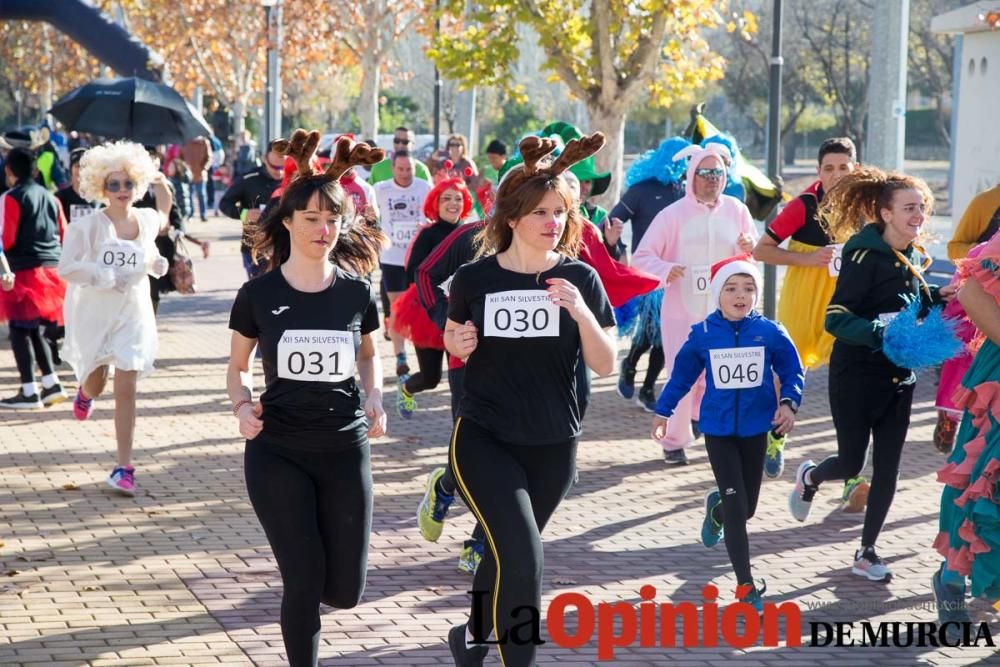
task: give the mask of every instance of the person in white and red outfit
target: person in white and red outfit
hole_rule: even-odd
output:
[[[731,160],[729,149],[720,144],[710,144],[705,148],[695,145],[684,148],[675,155],[675,159],[689,158],[685,196],[662,211],[654,218],[634,254],[633,267],[661,277],[664,293],[661,314],[661,333],[668,378],[673,369],[674,358],[687,338],[691,327],[714,309],[710,289],[710,269],[713,264],[733,255],[751,252],[758,236],[750,212],[740,199],[723,194],[727,179],[727,168]],[[686,465],[688,461],[684,449],[696,441],[691,422],[697,420],[705,383],[702,377],[678,404],[661,443],[665,461],[671,465]]]

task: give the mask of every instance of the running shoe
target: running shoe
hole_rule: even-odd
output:
[[[42,400],[37,392],[28,397],[21,388],[15,396],[0,400],[0,408],[9,409],[40,409],[44,406]]]
[[[459,558],[458,571],[471,575],[475,574],[482,560],[484,552],[484,542],[477,540],[466,540]]]
[[[466,624],[463,623],[452,628],[449,632],[448,637],[448,641],[452,656],[456,667],[482,667],[483,662],[487,655],[489,650],[488,645],[482,645],[466,646]]]
[[[94,407],[94,399],[85,398],[82,389],[78,389],[77,394],[73,402],[73,412],[76,419],[82,421],[87,420],[92,414]]]
[[[51,387],[47,389],[43,388],[41,392],[41,400],[44,406],[47,407],[61,403],[68,399],[68,396],[60,383],[56,383]]]
[[[750,605],[756,610],[758,614],[762,614],[764,603],[762,597],[767,590],[765,581],[761,579],[758,584],[751,583],[742,585],[751,587],[751,591],[739,600],[742,602]]]
[[[768,478],[776,478],[780,477],[784,469],[784,462],[783,451],[786,441],[786,436],[777,436],[772,429],[767,434],[767,442],[764,466],[764,472]]]
[[[702,436],[702,432],[700,430],[700,424],[699,420],[691,419],[691,425],[693,436],[696,440]]]
[[[449,509],[454,500],[454,495],[446,495],[437,491],[437,483],[445,473],[445,468],[441,467],[431,472],[427,480],[425,493],[418,507],[417,514],[418,525],[422,536],[428,541],[435,542],[439,539],[443,530],[443,524]]]
[[[876,552],[874,546],[869,546],[855,552],[854,562],[851,573],[865,577],[872,581],[888,581],[891,577],[891,572]]]
[[[107,479],[107,483],[110,487],[123,495],[131,497],[135,495],[136,487],[134,476],[134,468],[131,466],[119,466],[114,468]]]
[[[664,451],[664,460],[668,465],[675,466],[686,466],[689,462],[684,449],[680,449],[678,450],[674,450]]]
[[[810,470],[816,467],[810,459],[800,464],[796,474],[795,481],[795,485],[789,496],[789,509],[794,518],[800,521],[805,521],[808,517],[811,507],[812,500],[819,486],[805,484],[804,475]]]
[[[965,590],[964,581],[961,588],[953,585],[944,583],[941,577],[942,566],[936,570],[932,578],[932,585],[938,612],[938,625],[945,630],[949,645],[954,645],[961,641],[962,628],[954,624],[970,623],[971,621],[965,597]]]
[[[414,396],[405,389],[405,380],[398,383],[397,387],[396,406],[397,414],[402,418],[407,419],[411,419],[417,407],[417,403]]]
[[[410,368],[407,362],[407,358],[405,353],[401,353],[396,356],[396,374],[400,379],[401,382],[405,382],[405,378],[409,378]]]
[[[958,427],[958,423],[954,420],[945,412],[939,410],[937,422],[933,434],[933,443],[936,449],[943,454],[951,453]]]
[[[721,495],[717,489],[713,489],[705,495],[704,503],[705,513],[701,530],[701,538],[703,545],[707,548],[711,548],[715,547],[723,536],[723,525],[715,520],[713,516],[713,511],[716,506],[720,506],[720,513],[722,500]]]
[[[643,408],[647,412],[654,413],[655,411],[657,401],[654,390],[653,388],[642,387],[639,391],[636,400],[639,406]]]
[[[623,398],[630,401],[634,396],[635,392],[634,379],[635,379],[636,369],[629,366],[627,359],[623,359],[620,365],[619,372],[619,380],[617,386],[617,393]]]
[[[849,513],[855,513],[863,511],[866,505],[870,490],[870,486],[864,477],[860,476],[846,480],[842,496],[842,511]]]
[[[391,342],[391,337],[389,325],[389,318],[383,318],[383,329],[382,327],[384,341]]]

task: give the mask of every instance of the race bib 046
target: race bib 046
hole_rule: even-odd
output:
[[[547,292],[543,290],[515,290],[490,294],[485,296],[484,337],[514,338],[559,337],[559,306],[552,302]]]
[[[354,334],[348,331],[316,330],[285,330],[278,343],[278,377],[286,379],[314,382],[341,382],[354,376],[355,356]]]
[[[765,354],[765,348],[761,346],[753,347],[730,348],[710,350],[710,360],[713,379],[716,389],[745,389],[758,387],[762,386]]]
[[[145,260],[143,248],[135,244],[123,241],[111,241],[104,244],[99,251],[97,261],[100,266],[113,269],[116,274],[125,274],[145,271]]]
[[[694,295],[701,296],[710,294],[710,266],[692,266],[692,291]]]

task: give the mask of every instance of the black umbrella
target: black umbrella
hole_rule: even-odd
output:
[[[124,78],[99,78],[75,89],[58,100],[50,111],[67,129],[110,137],[127,139],[147,145],[182,143],[198,136],[211,136],[211,129],[198,112],[176,91],[165,84],[132,77]]]

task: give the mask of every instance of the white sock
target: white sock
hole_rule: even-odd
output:
[[[23,383],[22,385],[22,389],[24,396],[28,397],[35,396],[38,392],[37,383],[33,382]]]
[[[804,481],[806,485],[813,486],[812,477],[812,471],[816,468],[809,468],[803,476]]]
[[[59,383],[59,380],[57,374],[53,373],[48,375],[44,375],[42,378],[42,385],[44,389],[49,389]]]

